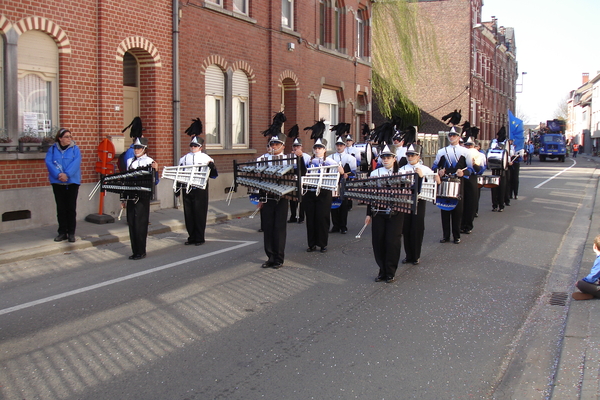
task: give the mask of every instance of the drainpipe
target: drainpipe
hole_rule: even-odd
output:
[[[172,66],[173,106],[173,165],[178,165],[181,155],[180,121],[180,93],[179,70],[179,0],[173,0],[172,7]],[[174,205],[177,206],[177,199],[174,195]]]

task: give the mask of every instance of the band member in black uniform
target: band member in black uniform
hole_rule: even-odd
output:
[[[331,190],[321,188],[317,196],[316,189],[309,189],[303,197],[306,222],[308,247],[306,252],[311,252],[316,251],[317,246],[320,247],[320,251],[323,253],[327,252],[330,213],[332,201],[332,194]],[[326,157],[326,150],[327,140],[318,138],[315,142],[313,149],[314,155],[310,161],[308,167],[313,167],[333,165],[337,165],[337,163],[327,158]],[[338,172],[343,173],[343,169],[338,166]]]
[[[188,234],[188,238],[184,245],[194,245],[198,246],[205,243],[205,233],[208,209],[209,194],[208,183],[205,189],[194,187],[188,192],[184,189],[181,189],[183,199],[185,223]],[[204,143],[204,139],[200,137],[193,137],[190,146],[190,152],[180,159],[179,165],[183,166],[188,165],[208,165],[210,168],[210,178],[216,178],[218,174],[215,167],[214,160],[209,156],[201,151]]]
[[[406,257],[402,261],[403,264],[410,263],[417,266],[420,262],[421,251],[425,227],[426,200],[419,199],[417,205],[417,213],[404,216],[403,231],[404,245]],[[408,146],[405,155],[409,163],[399,169],[399,174],[416,173],[419,175],[419,182],[416,181],[417,189],[421,188],[421,182],[425,175],[433,177],[438,185],[440,181],[439,175],[435,174],[431,169],[423,164],[420,158],[421,146],[416,144]]]
[[[507,187],[509,177],[508,170],[503,167],[500,168],[491,168],[492,174],[500,177],[498,186],[491,188],[491,192],[493,212],[504,212]],[[503,125],[490,145],[490,149],[499,148],[505,149],[506,142],[506,131]]]
[[[378,282],[384,281],[390,284],[396,280],[395,275],[401,255],[403,222],[404,220],[404,213],[388,209],[380,209],[368,204],[365,224],[372,223],[372,245],[375,259],[380,271],[375,281]],[[377,177],[390,175],[398,173],[398,167],[396,161],[396,155],[386,144],[380,154],[380,156],[383,166],[371,172],[370,177]]]
[[[126,201],[127,222],[129,227],[130,240],[133,254],[128,258],[134,260],[138,260],[146,257],[146,243],[148,230],[150,206],[151,194],[148,192],[140,192],[139,196],[136,200],[131,199]],[[134,170],[143,167],[151,166],[154,170],[158,169],[158,165],[153,159],[146,155],[147,143],[147,139],[143,138],[137,138],[133,146],[134,152],[134,157],[127,160],[127,170]]]
[[[442,178],[452,175],[461,178],[465,175],[468,175],[466,157],[466,150],[459,145],[460,137],[453,127],[447,135],[451,144],[439,150],[436,156],[432,169]],[[460,234],[461,222],[463,211],[463,186],[461,183],[459,198],[456,207],[449,211],[441,210],[441,214],[443,233],[443,237],[439,243],[447,243],[450,239],[450,233],[452,233],[455,245],[461,242]]]
[[[474,147],[473,139],[470,136],[464,144],[467,153],[466,157],[467,165],[470,174],[464,176],[462,181],[464,198],[464,203],[463,214],[461,224],[461,233],[470,234],[474,227],[474,219],[478,209],[479,197],[479,190],[477,182],[477,176],[482,167],[482,163],[480,159],[480,153]]]
[[[304,223],[304,206],[302,202],[290,200],[289,203],[290,213],[290,217],[288,223]],[[307,166],[310,161],[310,155],[303,152],[303,148],[302,143],[300,139],[296,137],[293,143],[292,148],[293,150],[292,155],[300,156],[301,158]]]
[[[336,152],[326,158],[333,161],[343,168],[344,173],[343,175],[344,179],[348,179],[356,174],[356,158],[345,152],[346,148],[346,143],[342,137],[339,136],[335,144],[336,148]],[[350,208],[350,203],[349,199],[342,199],[341,203],[339,207],[331,210],[331,218],[332,226],[331,233],[339,232],[343,234],[347,234],[347,224],[348,212]]]
[[[273,268],[278,269],[282,267],[284,262],[287,232],[286,221],[288,212],[289,200],[285,199],[268,192],[262,191],[259,196],[267,201],[259,203],[261,219],[261,228],[264,233],[264,249],[268,260],[260,266],[263,268]],[[284,151],[285,135],[281,133],[277,135],[273,135],[269,141],[270,151],[257,159],[257,161],[270,160],[277,156],[283,156]]]

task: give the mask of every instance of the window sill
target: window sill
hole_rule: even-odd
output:
[[[282,26],[281,27],[281,32],[287,34],[300,38],[301,37],[300,33],[299,33],[288,27]]]
[[[214,155],[228,155],[249,154],[254,154],[258,153],[256,149],[214,149],[206,148],[206,153],[211,156]]]
[[[46,153],[26,153],[6,152],[0,152],[0,160],[44,160],[46,156]]]
[[[246,15],[231,11],[232,10],[227,10],[222,7],[206,1],[203,4],[204,8],[206,8],[216,12],[236,18],[253,24],[257,24],[257,20]]]

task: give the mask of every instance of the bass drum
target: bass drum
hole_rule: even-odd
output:
[[[487,154],[487,161],[489,169],[500,169],[504,170],[508,169],[508,153],[503,149],[494,148],[496,149],[490,149]]]

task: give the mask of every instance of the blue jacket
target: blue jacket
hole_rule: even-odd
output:
[[[81,184],[81,171],[80,167],[81,161],[81,154],[79,149],[73,142],[66,150],[61,150],[59,143],[56,143],[50,147],[45,157],[45,161],[49,174],[49,181],[53,184]],[[68,178],[68,182],[62,182],[58,179],[58,175],[62,172],[67,174]]]
[[[596,283],[600,277],[600,256],[597,256],[595,260],[592,268],[590,272],[583,280],[589,283]]]

